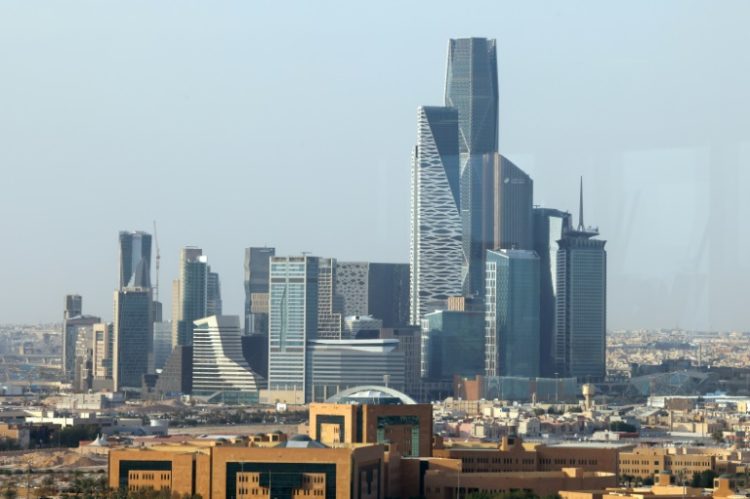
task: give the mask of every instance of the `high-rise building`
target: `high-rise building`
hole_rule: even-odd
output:
[[[62,358],[61,362],[64,376],[67,380],[73,380],[75,375],[76,365],[76,346],[78,342],[79,335],[86,334],[90,335],[92,330],[93,325],[102,321],[99,317],[82,314],[82,299],[80,295],[66,295],[65,300],[65,307],[63,321],[62,348]]]
[[[207,316],[209,268],[206,257],[200,248],[192,247],[186,247],[181,250],[180,261],[180,276],[177,283],[173,287],[173,313],[173,345],[192,345],[193,321]]]
[[[247,403],[257,401],[258,390],[264,387],[264,380],[250,369],[242,354],[240,321],[238,316],[210,316],[195,321],[193,340],[192,392],[194,395],[209,396],[216,400]]]
[[[150,273],[151,251],[151,235],[141,231],[132,232],[126,231],[119,232],[120,252],[120,272],[119,289],[130,288],[151,288]]]
[[[423,320],[422,341],[422,376],[431,381],[451,380],[454,375],[473,377],[484,373],[484,361],[485,334],[484,327],[485,319],[483,311],[461,311],[443,310],[427,314]]]
[[[152,297],[151,288],[126,288],[115,292],[114,299],[113,377],[114,390],[119,391],[128,388],[141,390],[142,382],[142,376],[148,373],[153,354],[152,350],[153,345]]]
[[[405,392],[413,397],[417,397],[420,392],[421,382],[421,332],[419,327],[413,326],[393,328],[381,328],[380,339],[398,339],[399,343],[398,350],[404,353],[405,377]]]
[[[269,316],[269,361],[268,384],[269,390],[287,390],[305,394],[305,364],[307,340],[315,338],[318,321],[318,296],[319,258],[310,256],[286,257],[273,256],[270,263]]]
[[[93,324],[93,357],[92,361],[93,369],[93,388],[98,389],[108,388],[112,389],[112,381],[113,375],[112,371],[113,359],[113,324],[101,323]]]
[[[483,38],[466,38],[449,40],[445,89],[445,106],[456,108],[458,115],[460,166],[460,209],[462,224],[462,247],[464,255],[464,264],[462,272],[463,293],[479,296],[483,294],[484,254],[489,244],[487,229],[491,200],[487,196],[487,186],[493,185],[488,178],[491,173],[484,157],[495,154],[498,149],[498,85],[496,47],[495,40]]]
[[[245,334],[261,333],[265,335],[268,331],[268,303],[270,258],[275,256],[275,249],[268,247],[250,247],[245,249],[244,266],[245,308]]]
[[[533,208],[534,243],[533,247],[540,259],[540,368],[542,377],[554,377],[555,367],[553,351],[555,332],[555,302],[557,294],[557,260],[558,242],[571,227],[571,214],[556,209],[544,208]]]
[[[318,320],[316,337],[322,339],[342,339],[343,327],[343,319],[341,301],[336,292],[336,281],[337,263],[335,259],[331,258],[320,258],[318,268]]]
[[[530,176],[502,155],[497,154],[492,156],[493,160],[494,200],[494,249],[532,249],[533,243],[533,181]]]
[[[539,258],[533,250],[502,250],[488,251],[486,261],[485,372],[486,376],[504,376],[539,377],[540,330],[539,325]]]
[[[215,272],[209,272],[208,274],[207,289],[206,316],[222,315],[222,304],[220,284],[219,274]]]
[[[555,363],[557,372],[561,375],[574,377],[583,382],[591,382],[603,380],[606,373],[606,254],[604,247],[607,241],[594,239],[599,234],[598,229],[584,226],[583,215],[583,196],[581,183],[579,222],[576,230],[567,230],[559,242],[559,249],[557,255],[557,285],[555,327]]]
[[[409,264],[396,263],[341,262],[337,262],[336,275],[336,294],[341,300],[343,317],[370,315],[383,321],[384,327],[402,327],[409,324]]]
[[[461,237],[459,151],[458,127],[459,117],[456,109],[443,107],[419,107],[417,141],[412,158],[410,269],[410,318],[412,324],[417,325],[425,314],[442,307],[444,302],[449,296],[460,295],[462,291],[462,269],[465,263]]]
[[[159,322],[154,322],[153,329],[153,347],[154,369],[163,369],[164,366],[173,349],[172,340],[172,325],[171,321],[161,321]]]

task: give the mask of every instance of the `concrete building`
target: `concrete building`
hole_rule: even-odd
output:
[[[318,264],[318,316],[316,337],[320,339],[341,340],[343,335],[343,311],[341,301],[336,291],[336,283],[337,263],[334,258],[320,258]]]
[[[380,334],[380,338],[385,339],[397,339],[399,343],[398,350],[403,351],[405,372],[404,373],[404,392],[411,397],[418,397],[420,393],[421,383],[421,332],[419,327],[410,326],[412,327],[390,328],[382,328]]]
[[[539,258],[533,250],[509,250],[487,251],[486,274],[486,288],[485,373],[488,377],[495,376],[509,376],[532,377],[539,376],[540,331],[539,326]]]
[[[100,318],[95,316],[82,314],[82,297],[79,295],[66,295],[65,300],[65,308],[63,316],[62,355],[61,363],[63,370],[63,374],[65,378],[72,381],[74,376],[76,353],[76,346],[79,334],[91,334],[92,328],[94,324],[101,322]]]
[[[109,452],[109,487],[116,489],[134,491],[144,488],[169,491],[182,495],[199,495],[205,499],[284,497],[288,498],[319,497],[334,499],[360,498],[365,499],[383,499],[385,489],[384,466],[385,458],[383,445],[350,446],[330,448],[304,437],[295,437],[274,447],[247,447],[217,443],[199,446],[195,441],[190,445],[162,446],[145,449],[116,449]]]
[[[400,455],[428,457],[432,455],[432,406],[428,404],[417,404],[414,400],[402,393],[386,387],[367,386],[353,388],[338,394],[326,403],[310,403],[309,414],[309,426],[311,438],[327,445],[334,445],[342,443],[389,443],[397,448]]]
[[[248,403],[257,402],[258,389],[264,388],[265,380],[252,371],[242,355],[241,336],[239,317],[233,316],[212,316],[194,321],[193,340],[192,395],[207,397],[212,401],[239,403]]]
[[[732,449],[717,448],[683,447],[637,447],[630,451],[619,454],[619,470],[621,475],[630,477],[646,479],[663,472],[672,474],[673,476],[682,475],[688,479],[692,478],[693,474],[709,470],[719,474],[735,472],[738,460]]]
[[[97,389],[101,389],[107,381],[112,382],[113,376],[113,352],[114,350],[113,323],[98,323],[93,325],[93,359],[92,357],[94,385]]]

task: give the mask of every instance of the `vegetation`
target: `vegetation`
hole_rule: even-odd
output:
[[[633,433],[637,433],[637,428],[633,425],[626,423],[623,421],[615,421],[611,422],[609,427],[610,431],[620,432]]]
[[[714,479],[718,476],[715,472],[709,469],[707,469],[700,473],[694,473],[691,480],[690,485],[691,487],[702,488],[713,488]]]
[[[58,435],[59,437],[59,445],[62,447],[78,447],[80,441],[84,440],[94,440],[101,433],[101,427],[98,425],[77,425],[73,426],[69,426],[61,430]]]

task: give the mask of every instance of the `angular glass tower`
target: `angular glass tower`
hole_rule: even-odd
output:
[[[582,191],[581,187],[581,196],[578,227],[574,230],[567,230],[559,241],[559,250],[557,254],[557,284],[555,330],[555,363],[557,372],[566,376],[576,377],[580,382],[594,382],[603,380],[606,374],[606,252],[604,248],[606,241],[594,239],[598,234],[598,229],[584,226]]]
[[[151,251],[151,235],[147,233],[139,231],[135,232],[122,231],[119,233],[120,251],[120,272],[119,289],[132,288],[151,288],[150,273]]]
[[[411,233],[410,256],[410,307],[411,323],[417,325],[425,314],[439,308],[449,296],[460,295],[462,290],[462,267],[465,263],[461,243],[461,221],[459,209],[459,191],[460,187],[458,134],[458,114],[455,109],[443,107],[419,107],[418,112],[418,126],[417,141],[412,160]]]
[[[245,334],[268,334],[268,309],[269,275],[270,258],[275,256],[275,248],[269,247],[249,247],[245,249],[244,266],[245,310]]]
[[[484,38],[468,38],[449,40],[445,89],[445,105],[458,110],[460,166],[460,210],[462,222],[464,262],[462,281],[463,293],[482,296],[484,283],[483,279],[485,250],[488,244],[488,234],[482,229],[486,216],[486,199],[484,189],[487,183],[486,155],[496,153],[498,149],[498,87],[496,41]]]
[[[490,376],[506,376],[539,377],[539,348],[540,340],[539,317],[539,258],[535,252],[530,250],[501,250],[487,252],[486,264],[485,367],[485,375]]]
[[[140,390],[142,383],[142,376],[149,372],[149,361],[152,357],[153,333],[152,304],[151,290],[142,288],[128,288],[114,292],[114,337],[113,368],[114,390],[119,391],[126,387]]]
[[[533,208],[534,228],[534,248],[540,259],[540,359],[541,377],[553,377],[555,372],[554,359],[555,315],[555,302],[557,294],[557,260],[558,242],[566,232],[572,229],[570,214],[557,209],[545,208]]]
[[[210,268],[207,263],[207,257],[203,255],[201,248],[187,247],[182,249],[180,257],[180,277],[177,281],[174,289],[173,306],[173,346],[182,345],[187,346],[192,345],[192,338],[194,321],[207,316],[208,298],[208,284]]]

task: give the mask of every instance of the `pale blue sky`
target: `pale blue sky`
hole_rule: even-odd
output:
[[[110,318],[117,277],[117,232],[121,229],[151,230],[152,219],[158,220],[162,260],[162,295],[169,311],[170,280],[176,276],[179,247],[189,244],[201,246],[222,278],[225,314],[242,314],[242,258],[245,245],[276,245],[279,254],[311,253],[345,260],[408,261],[409,160],[416,133],[416,106],[442,103],[447,40],[452,37],[485,36],[498,39],[501,151],[534,177],[536,203],[575,211],[578,175],[586,177],[586,221],[599,226],[609,252],[609,327],[670,327],[750,329],[746,300],[749,203],[750,167],[750,3],[742,1],[530,2],[426,2],[21,1],[0,2],[0,169],[2,173],[0,269],[0,323],[60,320],[64,293],[82,293],[85,312]]]

